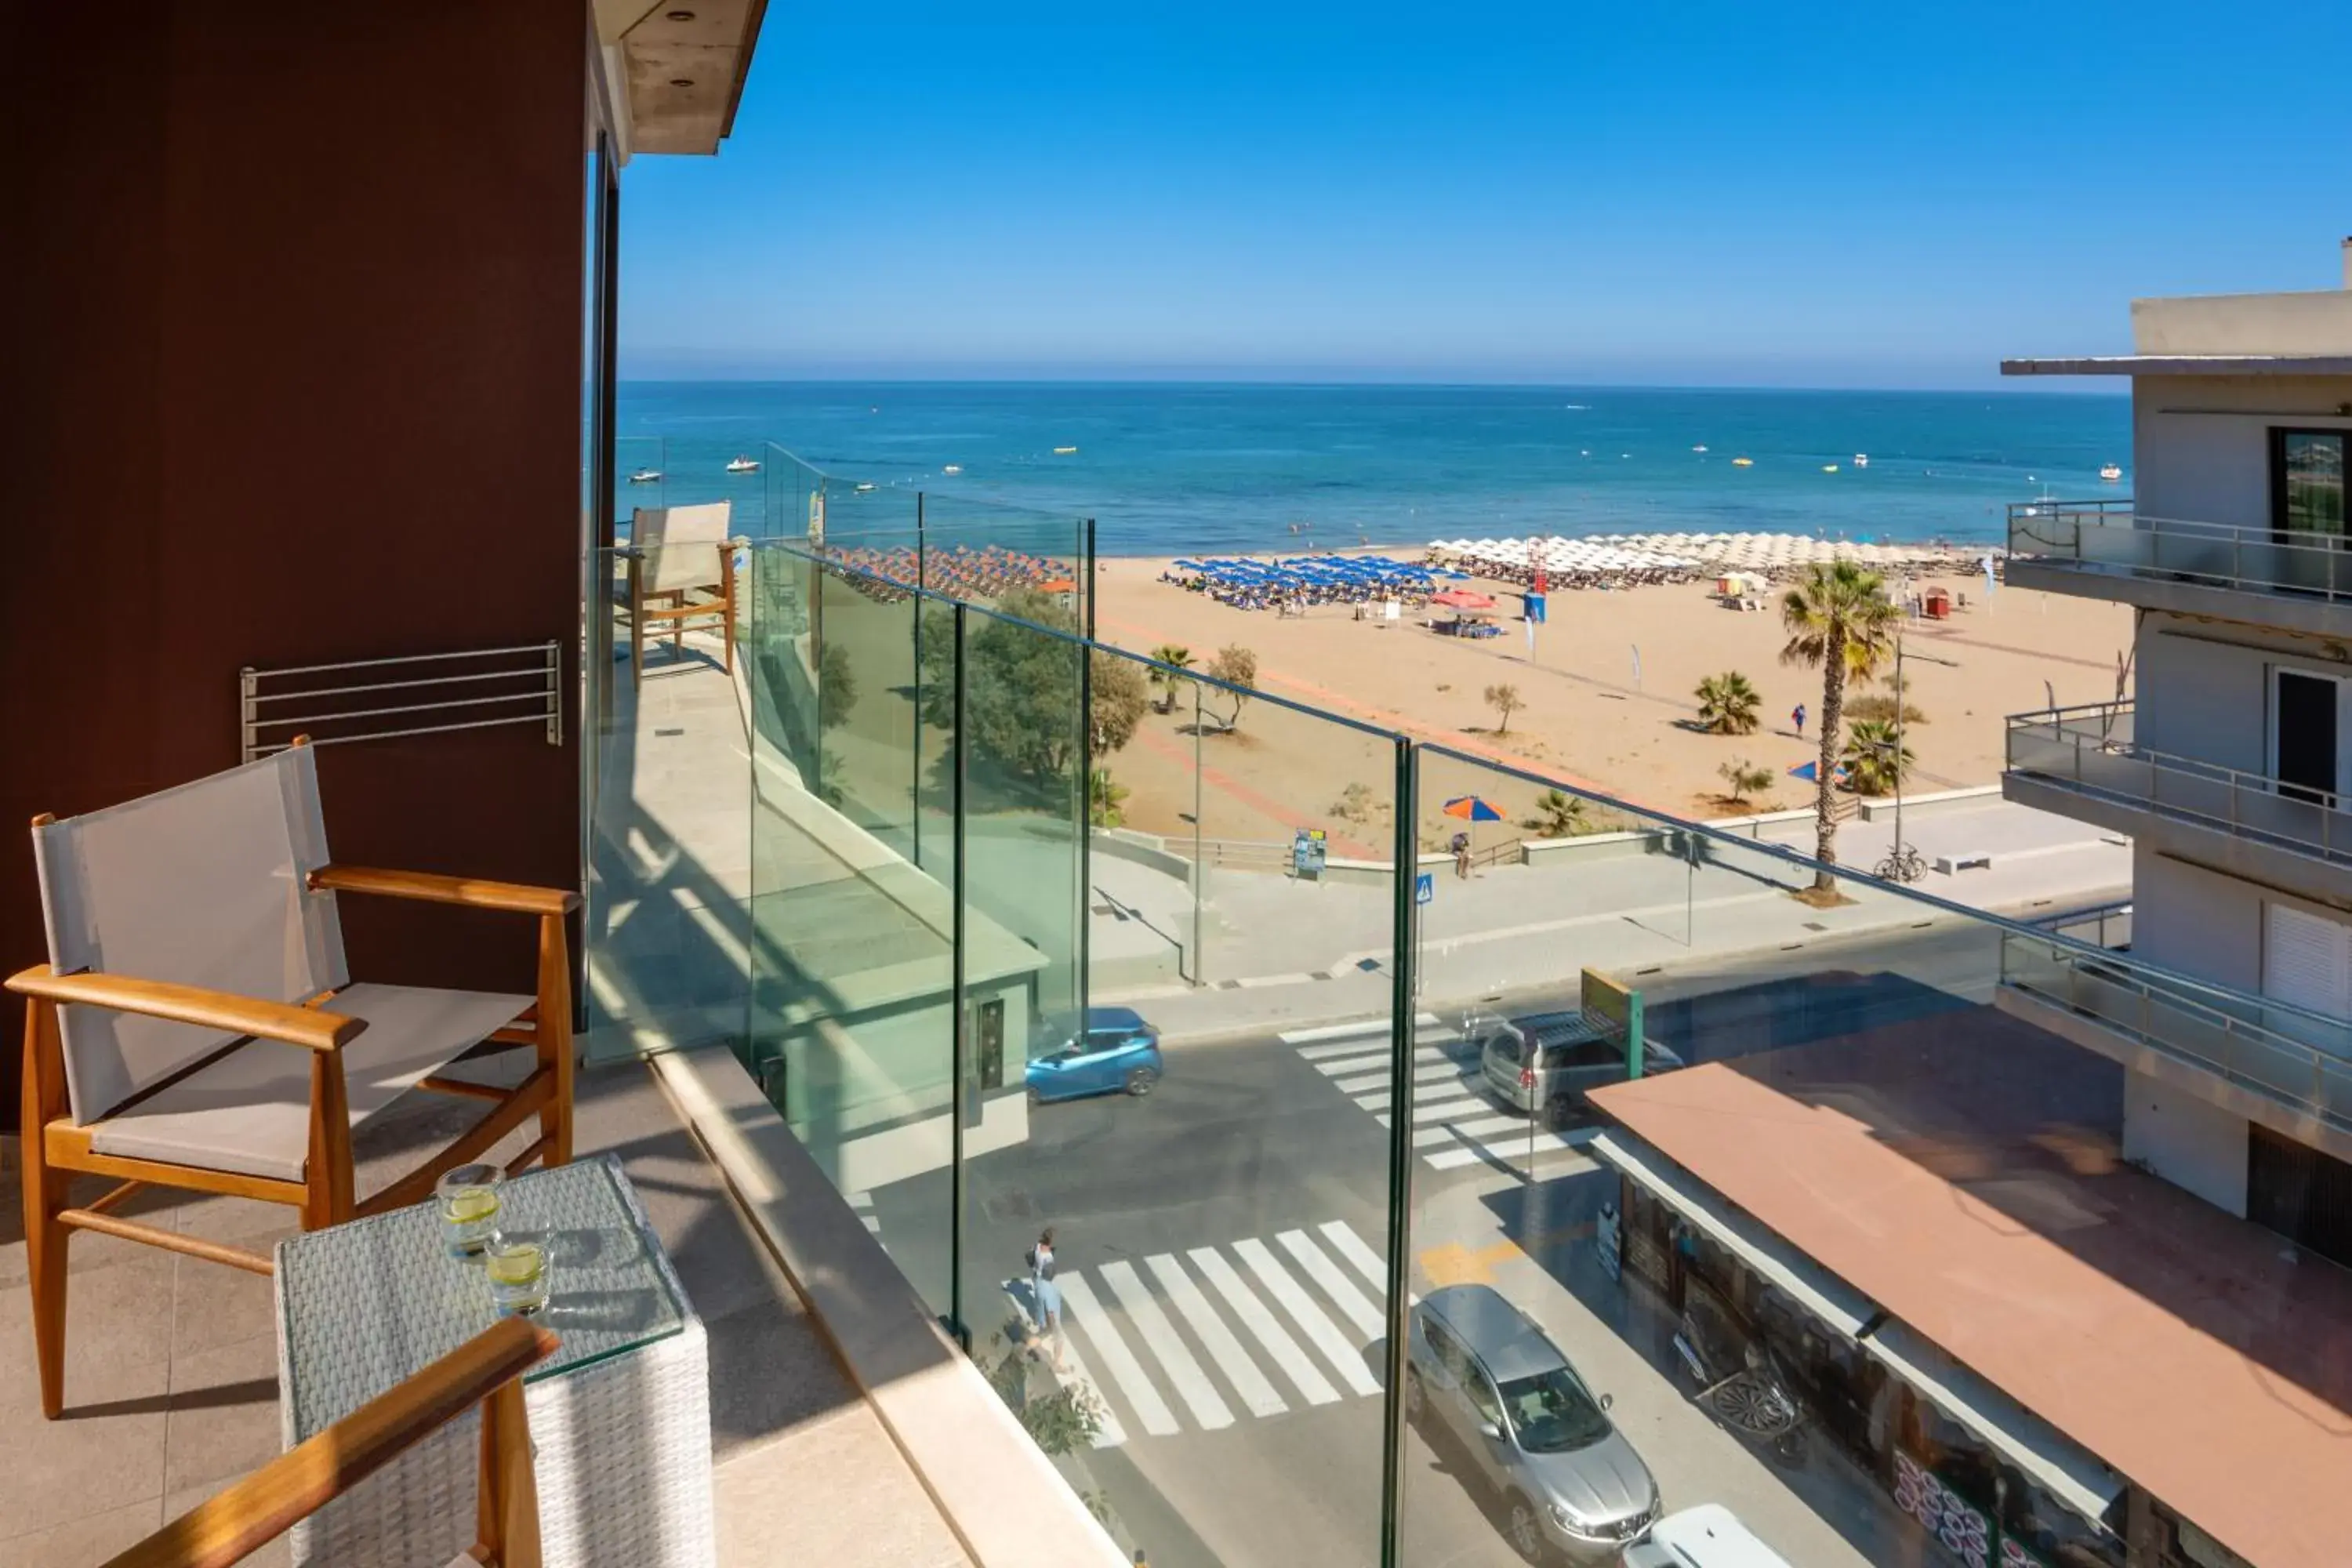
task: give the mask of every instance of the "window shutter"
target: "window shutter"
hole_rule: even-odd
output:
[[[2263,986],[2265,995],[2338,1019],[2352,1018],[2352,928],[2282,904],[2266,904]]]

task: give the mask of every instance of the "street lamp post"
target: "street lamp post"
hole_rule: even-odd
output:
[[[1905,775],[1903,743],[1906,700],[1903,670],[1906,656],[1905,642],[1898,627],[1895,649],[1895,703],[1894,772],[1895,813],[1894,844],[1889,864],[1896,868],[1898,879],[1910,880],[1911,877],[1901,875],[1906,865],[1903,797]],[[1909,657],[1947,668],[1960,668],[1955,661],[1922,654]]]

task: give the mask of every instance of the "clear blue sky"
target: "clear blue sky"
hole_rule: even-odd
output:
[[[2336,287],[2352,184],[2336,89],[2352,49],[2352,0],[2226,6],[2212,0],[1637,0],[1389,8],[1263,4],[1031,5],[984,26],[921,5],[771,6],[734,134],[717,160],[641,159],[625,175],[622,366],[625,376],[1197,377],[1945,386],[1992,385],[1999,356],[2126,350],[2131,295]]]

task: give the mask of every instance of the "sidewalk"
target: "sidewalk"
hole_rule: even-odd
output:
[[[1697,863],[1638,844],[1594,845],[1592,861],[1492,867],[1462,882],[1446,865],[1432,868],[1432,900],[1421,911],[1419,977],[1423,1005],[1444,1007],[1553,980],[1566,986],[1586,964],[1622,970],[1780,948],[1959,919],[1873,888],[1843,884],[1852,903],[1822,910],[1789,896],[1811,883],[1808,874],[1766,853],[1706,840]],[[1165,1033],[1177,1037],[1375,1014],[1390,1005],[1391,889],[1387,879],[1319,882],[1211,868],[1205,879],[1198,956],[1204,984],[1172,979],[1097,987],[1095,1001],[1141,1005]],[[1906,834],[1932,868],[1938,855],[1990,855],[1990,867],[1957,872],[1928,871],[1917,889],[1984,911],[2022,918],[2127,897],[2131,874],[2129,844],[2049,815],[1992,800],[1982,807],[1914,817]],[[1095,858],[1097,950],[1149,940],[1192,950],[1192,892],[1181,879],[1098,854]],[[1892,824],[1854,820],[1839,830],[1841,860],[1867,870],[1893,847]]]

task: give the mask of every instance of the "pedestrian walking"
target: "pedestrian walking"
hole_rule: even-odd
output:
[[[1055,1276],[1056,1268],[1053,1228],[1045,1227],[1027,1255],[1039,1338],[1049,1342],[1053,1366],[1057,1373],[1065,1370],[1061,1318],[1061,1297]]]
[[[1472,874],[1472,857],[1469,836],[1465,834],[1458,833],[1453,837],[1451,847],[1453,850],[1457,879],[1469,879]]]
[[[1801,702],[1794,707],[1791,717],[1797,737],[1802,740],[1807,712],[1805,705]]]

